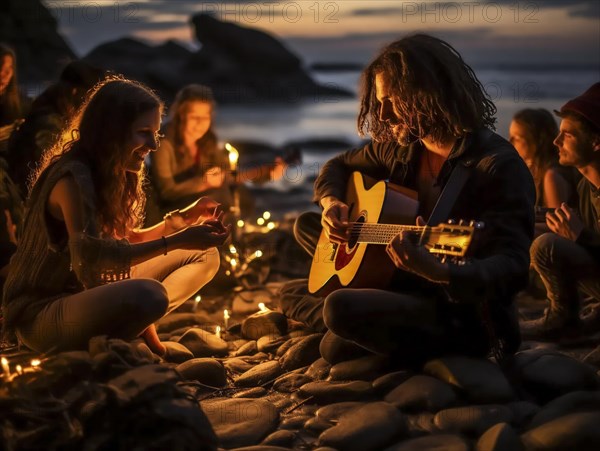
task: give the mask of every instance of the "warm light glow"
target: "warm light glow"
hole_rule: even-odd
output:
[[[268,310],[268,309],[265,305],[265,304],[261,302],[261,303],[258,304],[258,307],[261,312],[264,312]]]
[[[195,298],[195,302],[198,303],[201,301],[201,296],[199,295],[198,294]]]
[[[216,326],[216,336],[219,338],[221,338],[221,328],[220,326]]]
[[[235,269],[237,265],[237,263],[236,259],[231,259],[230,266],[231,264],[232,269]]]
[[[239,228],[243,228],[245,224],[243,220],[242,221],[241,219],[237,221],[237,225]]]
[[[239,153],[235,147],[228,143],[226,143],[225,146],[226,149],[229,153],[228,158],[229,156],[230,168],[234,172],[237,168],[237,164],[239,156]]]
[[[265,219],[261,217],[257,219],[257,224],[261,226],[265,224]]]
[[[225,309],[223,313],[224,319],[226,319],[226,320],[230,318],[230,317],[229,313],[227,309]]]
[[[16,371],[18,375],[22,375],[23,374],[23,370],[21,366],[22,365],[16,365]]]
[[[235,247],[236,246],[230,245],[229,249],[230,253],[235,254],[237,251]]]
[[[267,228],[270,230],[273,230],[275,228],[275,224],[274,222],[270,222],[267,224]]]
[[[265,211],[263,214],[263,218],[266,220],[270,219],[271,215],[272,214],[268,211]]]
[[[255,253],[255,257],[258,258],[259,258],[263,256],[263,252],[260,250],[256,250]]]
[[[8,360],[4,357],[1,358],[1,363],[3,371],[3,374],[6,379],[10,377],[10,369]]]
[[[41,363],[42,362],[38,359],[34,359],[32,360],[31,361],[31,365],[32,367],[36,367],[40,365]]]

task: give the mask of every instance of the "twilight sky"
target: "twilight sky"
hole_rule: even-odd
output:
[[[472,65],[521,64],[584,65],[598,68],[600,77],[600,2],[596,0],[535,0],[529,1],[499,0],[459,1],[455,2],[382,0],[292,1],[238,1],[216,2],[184,0],[108,1],[82,1],[43,0],[59,21],[59,28],[77,54],[82,56],[99,44],[128,35],[156,44],[172,38],[191,48],[198,47],[187,19],[195,13],[210,12],[220,19],[263,30],[279,37],[307,62],[349,62],[366,63],[382,45],[405,34],[418,31],[430,33],[448,40]]]

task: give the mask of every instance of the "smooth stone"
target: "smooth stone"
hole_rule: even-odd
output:
[[[280,359],[281,366],[285,371],[289,371],[306,366],[310,365],[320,358],[319,346],[323,336],[323,334],[313,334],[304,338],[297,343],[291,346]]]
[[[538,405],[528,401],[516,401],[508,404],[507,405],[511,410],[513,414],[513,419],[512,424],[519,426],[523,426],[529,423],[534,416],[542,409]]]
[[[389,363],[389,357],[380,356],[376,355],[372,355],[342,362],[333,365],[330,371],[328,380],[360,380],[371,381],[385,370]]]
[[[276,408],[270,403],[262,399],[256,399],[238,398],[234,399],[224,398],[215,398],[201,401],[200,406],[208,418],[219,440],[220,445],[225,448],[231,448],[256,445],[275,429],[279,420],[279,414]]]
[[[305,374],[311,377],[316,381],[324,380],[328,375],[332,366],[323,358],[320,358],[313,362],[310,366],[306,371]]]
[[[296,433],[288,430],[279,430],[272,433],[268,436],[262,441],[261,445],[279,446],[286,447],[291,447],[296,436]]]
[[[319,447],[314,449],[313,451],[340,451],[336,449],[335,448],[323,446],[322,448],[321,446]]]
[[[390,392],[384,398],[385,401],[390,403],[400,410],[411,412],[419,412],[426,411],[434,413],[451,406],[457,404],[457,397],[451,385],[433,377],[422,375],[417,375],[410,378]]]
[[[189,330],[177,341],[190,350],[196,358],[202,357],[221,356],[226,356],[228,353],[228,345],[225,341],[213,334],[200,329],[194,328]]]
[[[229,451],[290,451],[290,448],[286,447],[272,445],[268,445],[260,444],[261,445],[246,446],[232,449]]]
[[[511,426],[506,423],[499,423],[487,430],[479,439],[476,445],[476,451],[523,451],[524,447],[517,432]]]
[[[265,396],[268,392],[265,388],[261,387],[255,387],[251,388],[238,391],[231,398],[261,398]]]
[[[375,391],[380,394],[385,394],[387,393],[404,382],[408,379],[413,375],[411,372],[404,370],[400,371],[392,372],[381,376],[374,380],[372,384]]]
[[[598,383],[595,369],[591,366],[564,355],[544,354],[534,359],[521,368],[520,381],[523,386],[536,400],[542,404],[569,392],[581,390],[594,390],[598,388]]]
[[[262,385],[274,380],[284,372],[280,365],[279,361],[267,361],[256,366],[242,374],[235,380],[234,384],[239,387],[250,387]]]
[[[563,451],[567,450],[578,451],[595,451],[600,449],[600,412],[581,412],[564,416],[551,421],[528,431],[521,435],[521,438],[527,451]]]
[[[295,344],[301,341],[304,337],[305,336],[301,336],[299,337],[291,338],[291,337],[278,348],[275,355],[278,357],[282,357],[289,348]],[[286,336],[289,337],[289,334]]]
[[[378,450],[387,445],[395,439],[406,434],[406,428],[403,415],[391,404],[383,402],[374,402],[349,411],[342,415],[336,425],[322,433],[319,437],[318,444],[348,451],[363,451]]]
[[[423,372],[459,388],[463,391],[470,402],[480,404],[503,403],[513,401],[515,397],[515,393],[499,366],[487,360],[456,356],[431,360],[425,365]]]
[[[183,345],[181,343],[170,341],[164,341],[163,344],[166,348],[166,352],[164,356],[164,360],[168,362],[181,363],[194,358],[193,353]]]
[[[298,395],[305,398],[309,397],[313,397],[311,402],[318,403],[324,403],[362,400],[371,396],[373,393],[372,385],[368,382],[362,381],[342,382],[338,381],[317,381],[305,384],[297,391]]]
[[[551,401],[547,404],[534,416],[528,428],[536,427],[553,420],[566,415],[579,412],[592,411],[600,411],[600,391],[577,391],[566,394]]]
[[[412,436],[418,436],[426,434],[436,433],[440,431],[435,425],[434,420],[435,414],[428,412],[412,415],[406,415],[407,426],[409,435]]]
[[[256,340],[250,340],[252,341],[248,341],[243,345],[237,349],[238,350],[233,353],[234,356],[239,356],[252,355],[258,352],[258,348]]]
[[[156,328],[158,333],[173,333],[175,330],[196,325],[200,325],[209,321],[208,316],[201,312],[196,313],[171,313],[163,317],[156,322]]]
[[[184,379],[191,380],[195,380],[205,385],[221,388],[227,384],[227,375],[224,367],[220,362],[215,359],[209,358],[194,358],[180,364],[175,368],[182,376]]]
[[[253,368],[256,364],[246,361],[245,359],[237,357],[232,358],[224,359],[223,363],[227,370],[235,374],[241,374]]]
[[[272,353],[276,351],[280,346],[286,342],[288,338],[283,336],[275,335],[267,335],[260,337],[257,341],[257,347],[258,351],[266,353]]]
[[[447,434],[440,434],[416,438],[401,442],[385,449],[385,451],[470,451],[471,447],[470,443],[460,436]]]
[[[303,385],[313,381],[311,377],[304,374],[296,373],[288,373],[283,375],[276,379],[273,385],[273,389],[280,392],[291,393],[295,391]]]
[[[473,406],[457,407],[443,410],[437,413],[434,418],[435,426],[443,432],[458,432],[468,434],[480,435],[489,428],[496,424],[505,422],[509,423],[513,420],[512,412],[508,407],[501,405],[481,405],[479,406]]]
[[[304,430],[311,433],[315,435],[320,435],[324,431],[332,427],[333,425],[332,423],[324,420],[317,417],[311,417],[304,425]]]
[[[316,411],[317,418],[330,422],[334,422],[338,421],[341,416],[345,413],[352,409],[362,406],[367,405],[363,402],[343,402],[339,403],[336,403],[321,407]]]
[[[288,417],[281,421],[279,428],[287,430],[297,430],[303,427],[303,425],[313,416],[307,415],[294,415]]]
[[[269,310],[262,312],[258,312],[248,317],[243,321],[241,326],[242,334],[245,338],[257,340],[266,335],[283,335],[287,333],[287,317],[280,312]]]

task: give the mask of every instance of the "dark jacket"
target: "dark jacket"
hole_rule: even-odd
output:
[[[595,260],[600,262],[600,190],[596,189],[585,177],[580,180],[577,188],[579,199],[579,214],[585,227],[575,242],[588,250]]]
[[[458,141],[440,172],[437,182],[443,189],[455,165],[466,163],[474,166],[467,182],[451,210],[450,218],[483,221],[485,226],[474,243],[469,262],[464,265],[450,264],[450,281],[446,288],[448,304],[471,323],[489,308],[493,334],[502,340],[505,351],[512,353],[519,347],[520,337],[513,304],[515,294],[526,286],[528,278],[529,248],[533,237],[534,219],[535,187],[530,172],[511,144],[498,135],[481,131],[466,135]],[[328,195],[344,199],[346,183],[351,173],[356,170],[379,180],[387,179],[391,182],[416,190],[421,144],[417,142],[405,147],[393,142],[368,143],[365,147],[341,154],[325,164],[315,183],[315,202]]]

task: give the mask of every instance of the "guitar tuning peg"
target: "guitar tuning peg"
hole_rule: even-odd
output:
[[[454,219],[450,219],[446,222],[448,222],[448,224],[452,225],[456,224],[456,220]]]
[[[476,223],[474,220],[471,220],[469,223],[469,225],[470,227],[474,227]]]
[[[458,224],[460,226],[461,226],[465,225],[465,221],[462,219],[461,219]]]

